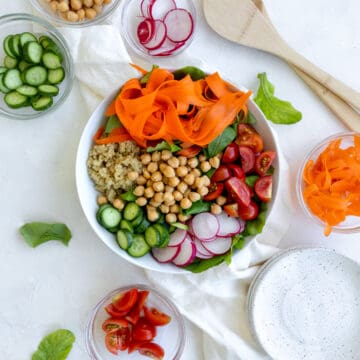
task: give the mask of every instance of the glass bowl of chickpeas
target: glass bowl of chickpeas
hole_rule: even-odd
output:
[[[91,25],[103,22],[109,17],[111,16],[120,3],[121,0],[30,0],[34,8],[49,21],[62,25],[78,27]]]

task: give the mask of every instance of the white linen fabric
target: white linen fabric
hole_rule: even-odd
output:
[[[230,266],[222,265],[200,274],[172,275],[149,271],[145,271],[149,281],[175,301],[183,315],[197,326],[187,326],[188,337],[194,350],[192,359],[227,360],[233,359],[254,360],[268,358],[254,342],[249,332],[245,308],[247,291],[252,278],[261,264],[278,251],[277,245],[287,230],[290,222],[291,212],[289,189],[288,168],[285,160],[280,153],[282,168],[280,190],[274,205],[275,209],[268,219],[263,233],[246,245],[234,258]],[[125,81],[131,77],[138,76],[137,72],[129,65],[132,61],[116,28],[110,25],[101,25],[87,28],[63,28],[59,29],[66,39],[71,50],[75,65],[75,76],[79,82],[84,99],[90,114],[104,97],[116,89]],[[190,65],[202,65],[199,60],[189,58],[185,52],[167,61],[166,66],[171,67]],[[151,64],[141,63],[149,69]]]

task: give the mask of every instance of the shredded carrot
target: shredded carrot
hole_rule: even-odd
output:
[[[93,138],[94,141],[97,145],[106,144],[131,140],[133,139],[123,127],[113,129],[108,136],[104,137],[103,134],[104,136],[105,127],[100,127],[96,133]]]
[[[109,117],[116,114],[115,105],[115,101],[112,101],[108,107],[105,113],[105,116]]]
[[[131,66],[136,70],[140,72],[141,74],[145,75],[148,71],[144,69],[138,65],[131,63],[130,62],[130,66]]]
[[[354,145],[346,148],[341,148],[341,140],[332,141],[321,153],[316,161],[310,160],[306,163],[302,176],[305,184],[303,192],[303,197],[305,202],[312,213],[324,222],[325,226],[324,231],[324,235],[328,236],[332,231],[332,227],[337,225],[346,220],[346,216],[360,216],[360,135],[354,135]]]

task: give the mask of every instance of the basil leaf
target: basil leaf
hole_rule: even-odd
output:
[[[173,73],[175,80],[180,80],[186,76],[186,75],[190,75],[190,76],[193,81],[197,81],[198,80],[203,79],[206,77],[206,73],[202,70],[196,67],[192,66],[187,66],[173,72]]]
[[[121,128],[122,126],[122,125],[119,120],[117,116],[115,115],[111,115],[108,119],[105,127],[105,131],[104,132],[107,137],[113,129],[117,128]]]
[[[158,65],[152,65],[152,69],[147,73],[140,79],[140,84],[145,85],[148,81],[151,75],[154,70],[155,69],[159,67]]]
[[[192,215],[204,212],[206,212],[210,211],[210,206],[211,206],[209,202],[206,202],[202,199],[195,202],[193,202],[191,207],[183,211],[187,215]]]
[[[255,184],[255,183],[259,178],[259,176],[257,175],[250,175],[245,177],[245,183],[249,186],[253,188]]]
[[[23,225],[19,230],[20,234],[22,235],[29,246],[34,248],[48,241],[53,240],[57,240],[61,242],[67,246],[72,236],[71,232],[68,227],[64,224],[60,223],[55,223],[31,222]]]
[[[133,189],[130,190],[126,192],[121,194],[120,197],[122,200],[132,202],[136,200],[137,198],[137,196],[133,194]]]
[[[279,124],[292,124],[300,121],[302,117],[302,113],[294,108],[290,102],[281,100],[275,97],[274,94],[275,90],[273,85],[268,81],[266,73],[261,73],[257,75],[260,80],[260,83],[258,91],[256,96],[254,100],[261,109],[267,118],[274,123]]]
[[[172,152],[180,151],[182,148],[179,146],[175,144],[170,144],[165,141],[162,141],[154,147],[149,147],[147,148],[147,152],[151,153],[157,151],[168,150]]]
[[[32,356],[31,360],[65,360],[70,352],[72,348],[75,338],[74,334],[70,331],[65,329],[61,329],[49,334],[43,338],[39,345],[37,350]]]
[[[236,131],[230,126],[224,130],[222,134],[221,134],[212,141],[208,146],[208,157],[212,157],[218,154],[222,151],[235,139],[236,135]]]

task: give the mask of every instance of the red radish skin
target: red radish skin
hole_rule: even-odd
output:
[[[153,19],[159,19],[163,20],[164,17],[168,12],[177,8],[176,4],[174,0],[153,0],[150,5],[149,10],[150,14]]]
[[[186,230],[180,229],[178,229],[170,235],[170,240],[168,246],[169,247],[173,247],[180,246],[185,239],[188,234]]]
[[[217,234],[219,230],[219,224],[218,220],[214,214],[208,213],[201,213],[194,216],[191,224],[192,230],[194,234],[198,239],[202,241],[214,238]]]
[[[155,1],[153,0],[142,0],[140,6],[141,13],[143,17],[147,18],[151,17],[151,11],[150,11],[152,4]]]
[[[221,212],[223,213],[216,215],[217,218],[219,222],[219,230],[217,234],[218,237],[227,237],[235,235],[239,233],[243,230],[243,228],[237,218],[232,217],[228,216],[225,212]]]
[[[164,42],[166,38],[166,28],[164,24],[161,20],[155,20],[154,23],[154,28],[153,35],[149,41],[145,44],[143,45],[147,50],[151,50],[158,49],[161,47]]]
[[[164,18],[164,22],[167,29],[167,35],[170,40],[176,42],[184,42],[188,40],[191,36],[193,32],[194,25],[193,18],[190,12],[184,9],[175,9],[169,11]]]
[[[231,236],[226,238],[218,238],[214,241],[210,242],[203,242],[202,244],[206,250],[207,249],[210,253],[212,253],[215,255],[220,255],[225,253],[230,250],[232,244],[232,240]]]
[[[176,257],[180,251],[180,247],[168,247],[166,248],[153,248],[152,250],[152,254],[155,259],[160,263],[168,263],[173,261]]]
[[[143,45],[147,44],[154,35],[155,22],[151,19],[145,19],[138,25],[137,32],[137,36],[139,40],[139,42]]]
[[[149,55],[154,56],[166,56],[170,55],[185,44],[185,42],[179,43],[175,43],[170,40],[167,37],[164,42],[162,44],[160,48],[154,50],[150,50],[148,51]]]
[[[193,239],[193,241],[196,247],[196,256],[200,258],[210,258],[214,256],[214,254],[213,254],[206,249],[203,245],[201,241],[197,239]],[[202,255],[200,256],[197,255]]]
[[[179,247],[180,250],[176,257],[171,261],[177,266],[182,267],[186,266],[192,263],[195,258],[196,254],[196,247],[192,240],[191,240],[190,236],[187,236],[183,242]]]

